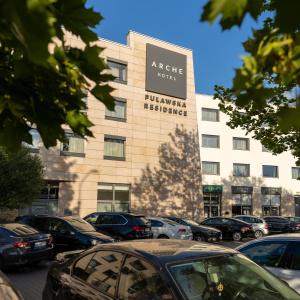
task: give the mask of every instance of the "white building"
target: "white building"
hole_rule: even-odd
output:
[[[231,215],[242,214],[267,215],[300,216],[300,181],[296,179],[300,174],[300,168],[295,166],[295,160],[289,152],[275,155],[263,148],[259,141],[253,139],[241,129],[231,129],[225,124],[230,118],[218,110],[218,101],[207,95],[197,95],[197,104],[198,126],[200,145],[200,155],[202,163],[204,206],[204,217],[229,214]]]

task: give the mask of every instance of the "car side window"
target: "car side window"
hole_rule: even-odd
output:
[[[120,280],[119,291],[119,300],[130,300],[132,299],[137,300],[172,300],[173,297],[167,286],[166,286],[159,273],[152,265],[141,259],[133,256],[128,256],[122,269]]]
[[[104,225],[109,225],[114,224],[113,221],[113,216],[111,215],[99,215],[98,219],[97,220],[97,224]]]
[[[57,219],[53,219],[49,220],[49,226],[51,231],[58,232],[62,232],[71,231],[72,229],[72,227],[65,222],[61,220]]]
[[[300,270],[300,242],[291,242],[288,249],[287,254],[288,259],[290,260],[290,268],[294,270]]]
[[[162,227],[163,225],[163,223],[157,220],[151,220],[151,227]]]
[[[120,215],[113,215],[112,218],[112,224],[117,225],[122,225],[126,224],[127,220],[123,217]]]
[[[97,214],[92,214],[88,215],[85,219],[86,221],[92,224],[95,224],[97,220],[98,216]]]
[[[49,220],[46,218],[36,218],[31,222],[33,223],[33,227],[34,227],[41,231],[48,231],[49,229]]]
[[[213,219],[208,219],[204,221],[201,223],[204,225],[210,225],[214,224]]]
[[[255,243],[244,248],[239,251],[243,253],[243,254],[247,256],[255,262],[260,265],[271,267],[280,267],[281,263],[281,260],[287,248],[288,244],[288,242],[281,242],[271,241],[269,242],[263,242]]]
[[[90,263],[92,258],[95,254],[94,251],[93,253],[86,255],[78,260],[75,264],[73,268],[73,276],[75,276],[84,281],[86,281],[87,278],[89,274]]]

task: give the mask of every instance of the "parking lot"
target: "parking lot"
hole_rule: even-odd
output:
[[[30,266],[7,271],[6,274],[13,284],[22,294],[25,300],[38,300],[42,299],[42,292],[45,282],[47,274],[48,269],[52,262],[44,262],[37,266]],[[241,242],[224,241],[221,244],[228,247],[234,248],[241,244]]]

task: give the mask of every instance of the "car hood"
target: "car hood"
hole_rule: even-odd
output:
[[[93,239],[105,241],[109,242],[113,242],[114,241],[113,238],[102,233],[100,233],[96,231],[92,231],[88,232],[82,232],[80,233],[85,235],[88,236]]]

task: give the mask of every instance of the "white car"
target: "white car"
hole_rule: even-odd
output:
[[[269,236],[249,242],[235,249],[239,251],[258,264],[264,267],[281,279],[288,283],[288,285],[298,292],[300,295],[300,234],[296,233],[284,234]]]
[[[153,234],[153,238],[158,238],[175,239],[188,240],[192,240],[193,235],[190,227],[188,226],[181,225],[171,220],[166,219],[157,217],[156,217],[147,218],[150,220],[151,224],[151,230]]]

